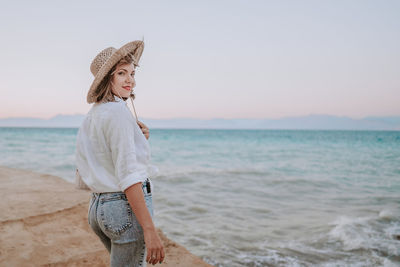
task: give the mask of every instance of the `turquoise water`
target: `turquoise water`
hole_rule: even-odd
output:
[[[400,131],[322,131],[268,130],[175,130],[153,129],[149,140],[152,150],[153,163],[160,169],[160,175],[153,178],[155,223],[172,239],[178,242],[209,263],[218,266],[397,266],[400,260]],[[77,129],[13,128],[0,128],[0,165],[26,169],[57,175],[71,182],[74,176],[74,154]]]

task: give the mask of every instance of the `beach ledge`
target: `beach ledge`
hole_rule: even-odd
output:
[[[87,216],[90,192],[76,189],[73,184],[66,181],[59,177],[0,166],[0,193],[2,197],[0,204],[0,266],[110,266],[110,255],[99,239],[92,231],[88,223]],[[153,266],[211,266],[192,254],[182,246],[169,239],[158,229],[159,234],[162,240],[166,254],[165,262]]]

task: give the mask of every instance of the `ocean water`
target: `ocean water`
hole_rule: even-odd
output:
[[[400,266],[400,131],[320,131],[274,130],[184,130],[152,129],[149,141],[151,146],[153,163],[160,169],[160,175],[152,178],[154,189],[155,224],[163,230],[167,236],[183,245],[190,251],[212,265],[221,266]],[[0,165],[25,169],[57,175],[69,181],[73,181],[76,129],[24,128],[0,128]]]

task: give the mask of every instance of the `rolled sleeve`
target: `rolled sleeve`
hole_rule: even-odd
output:
[[[134,184],[145,181],[147,172],[145,167],[137,161],[137,156],[135,146],[134,133],[135,129],[134,124],[136,122],[132,115],[126,106],[119,104],[106,120],[105,127],[105,136],[110,149],[111,155],[115,170],[115,176],[118,181],[118,186],[122,192],[124,191],[129,187]]]

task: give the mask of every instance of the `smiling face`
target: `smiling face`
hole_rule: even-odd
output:
[[[117,96],[123,97],[124,98],[128,98],[130,95],[132,90],[135,86],[136,85],[134,76],[135,74],[135,68],[133,64],[131,63],[128,64],[124,63],[126,64],[121,64],[117,65],[115,70],[112,75],[111,84],[112,92]]]

